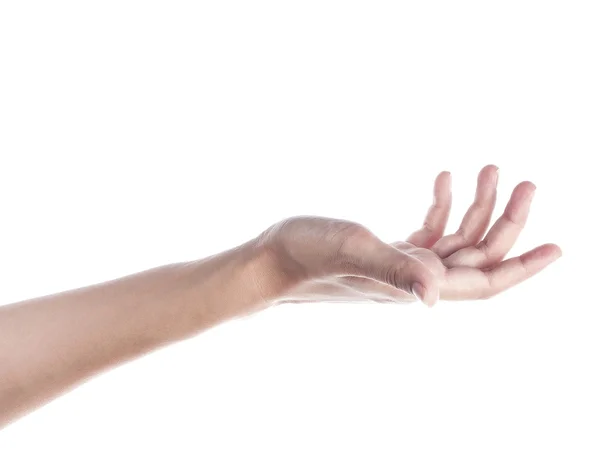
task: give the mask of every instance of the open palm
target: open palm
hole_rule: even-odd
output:
[[[298,268],[286,267],[288,271],[301,271],[302,279],[294,282],[279,303],[292,303],[314,301],[344,301],[406,302],[415,301],[415,295],[430,306],[438,300],[465,300],[489,298],[529,278],[561,256],[561,249],[553,244],[544,244],[516,257],[505,259],[525,224],[535,189],[532,182],[523,182],[516,186],[502,215],[488,231],[496,200],[498,174],[497,167],[491,165],[483,168],[479,174],[475,198],[455,233],[444,235],[451,205],[451,180],[449,172],[442,172],[436,179],[434,187],[434,201],[428,212],[422,227],[403,241],[386,245],[361,225],[342,220],[308,217],[294,218],[285,221],[274,229],[286,252],[285,256]]]

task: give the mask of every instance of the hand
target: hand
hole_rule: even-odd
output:
[[[273,253],[279,272],[273,286],[262,292],[277,303],[332,301],[412,302],[416,297],[431,307],[438,300],[464,300],[489,298],[531,277],[562,255],[560,248],[553,244],[545,244],[517,257],[504,260],[525,224],[535,189],[531,182],[522,182],[515,188],[503,214],[486,234],[495,204],[498,175],[496,166],[486,166],[480,172],[474,201],[464,217],[456,233],[443,236],[451,206],[451,178],[449,172],[442,172],[436,179],[434,187],[434,201],[428,212],[422,228],[409,236],[406,242],[384,243],[363,225],[343,220],[314,217],[293,217],[274,225],[259,237],[259,241]]]

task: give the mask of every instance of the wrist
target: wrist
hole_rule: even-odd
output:
[[[301,281],[297,277],[290,268],[286,261],[286,257],[276,243],[272,238],[261,235],[247,244],[252,251],[249,262],[249,268],[253,283],[259,295],[266,306],[272,306],[280,304],[284,302],[288,292],[298,285]]]

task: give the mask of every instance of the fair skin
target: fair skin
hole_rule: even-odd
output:
[[[535,187],[531,182],[523,182],[515,188],[502,215],[488,230],[496,197],[497,167],[485,166],[479,175],[475,199],[455,233],[444,235],[451,204],[450,174],[444,171],[435,179],[433,203],[422,226],[405,240],[387,245],[362,225],[343,220],[313,217],[295,217],[279,222],[243,245],[201,260],[164,266],[108,282],[0,307],[0,428],[101,372],[161,347],[190,337],[223,321],[283,303],[322,302],[355,302],[410,303],[418,300],[431,307],[439,300],[472,300],[489,298],[529,278],[561,256],[559,246],[547,243],[516,257],[504,260],[525,224]]]

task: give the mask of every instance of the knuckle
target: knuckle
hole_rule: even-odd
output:
[[[392,286],[396,287],[397,281],[397,275],[395,270],[391,268],[387,268],[384,272],[384,277],[385,283],[386,283]]]
[[[456,232],[455,235],[464,243],[468,243],[469,241],[469,236],[464,227],[461,226]]]
[[[406,286],[405,282],[405,275],[403,271],[398,268],[390,267],[385,270],[384,277],[386,283],[398,289],[404,290]]]
[[[482,239],[477,245],[476,248],[482,252],[485,256],[490,256],[490,247],[489,243],[486,239]]]
[[[425,221],[422,226],[422,230],[426,233],[430,235],[437,233],[437,231],[436,226],[432,225],[433,224],[429,221]]]
[[[335,229],[330,239],[331,240],[339,242],[338,253],[342,255],[355,251],[355,249],[366,241],[373,237],[373,235],[366,227],[361,224],[352,222],[345,222]]]

